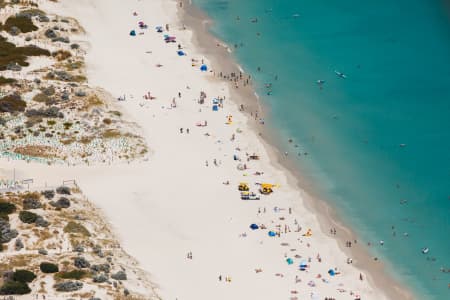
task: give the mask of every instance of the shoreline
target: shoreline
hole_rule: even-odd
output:
[[[306,208],[317,216],[322,230],[327,233],[330,228],[338,228],[339,236],[327,235],[337,241],[340,249],[353,258],[353,264],[359,269],[366,271],[366,275],[371,283],[384,292],[390,299],[415,299],[412,291],[401,283],[387,269],[384,262],[374,262],[366,245],[360,245],[356,248],[349,248],[344,246],[345,242],[357,240],[358,236],[352,228],[346,224],[343,216],[339,215],[330,202],[323,199],[313,190],[313,186],[303,175],[297,163],[284,156],[281,149],[276,146],[280,140],[276,138],[275,129],[268,126],[259,126],[252,118],[247,110],[243,112],[248,118],[247,124],[258,134],[259,139],[264,145],[270,157],[270,163],[276,168],[284,169],[290,184],[299,188],[305,201]],[[215,46],[218,42],[222,45],[227,45],[208,30],[212,25],[213,21],[204,11],[189,0],[181,0],[183,7],[178,6],[178,14],[182,23],[187,24],[189,29],[193,32],[193,43],[216,65],[220,67],[220,71],[228,73],[240,71],[246,74],[229,48]],[[245,88],[237,90],[228,82],[233,101],[238,105],[242,103],[252,111],[261,111],[263,116],[270,115],[270,109],[267,105],[263,104],[252,87],[253,83]]]
[[[228,253],[222,249],[209,243],[222,243],[227,247],[239,247],[243,254],[252,254],[251,250],[261,251],[263,261],[272,254],[280,255],[279,251],[276,251],[275,245],[262,248],[252,247],[248,249],[241,244],[252,238],[235,240],[238,231],[248,227],[248,222],[254,221],[256,208],[245,206],[240,199],[237,205],[225,203],[232,196],[236,199],[235,180],[239,176],[234,167],[230,167],[224,171],[203,169],[204,155],[210,160],[212,155],[226,156],[221,149],[217,150],[216,144],[209,148],[207,142],[203,142],[204,137],[194,136],[201,130],[194,127],[188,140],[183,142],[184,137],[180,137],[177,133],[167,129],[178,131],[178,126],[193,125],[198,115],[188,109],[190,104],[181,104],[182,116],[175,115],[175,120],[167,118],[170,114],[179,114],[168,110],[159,111],[161,102],[169,100],[171,96],[166,85],[156,90],[163,96],[161,101],[138,108],[134,100],[119,105],[127,114],[136,118],[134,121],[142,127],[145,140],[149,143],[150,148],[156,147],[149,162],[133,162],[130,166],[113,164],[115,165],[110,167],[79,167],[69,168],[61,166],[38,166],[34,164],[27,165],[23,162],[12,162],[7,165],[23,166],[22,171],[27,174],[39,174],[43,172],[50,172],[48,180],[55,176],[73,178],[80,178],[82,187],[86,187],[86,195],[104,211],[118,235],[124,242],[124,248],[138,260],[145,270],[155,275],[155,282],[163,284],[161,288],[166,293],[184,293],[184,295],[198,296],[188,280],[182,275],[191,277],[192,271],[186,263],[183,251],[193,249],[196,256],[196,260],[204,263],[195,266],[197,272],[192,280],[199,284],[206,284],[204,293],[221,291],[216,288],[217,282],[214,282],[217,270],[228,272],[235,272],[233,284],[234,290],[227,292],[242,297],[244,292],[249,290],[249,287],[242,286],[242,281],[246,284],[254,284],[255,276],[251,269],[245,269],[242,262],[246,262],[245,255],[236,258],[236,262],[226,257]],[[248,132],[244,136],[244,149],[249,149],[261,151],[264,157],[262,165],[255,166],[276,174],[270,176],[270,180],[280,180],[288,186],[287,191],[276,191],[274,196],[264,199],[264,205],[290,205],[293,201],[287,201],[276,194],[285,195],[289,200],[299,197],[301,201],[295,202],[294,206],[301,212],[305,212],[306,207],[307,218],[313,225],[315,231],[319,237],[326,236],[328,231],[320,219],[321,214],[311,214],[316,211],[307,205],[310,201],[312,206],[316,203],[312,199],[308,200],[303,189],[297,189],[298,178],[293,175],[289,169],[282,166],[287,163],[279,154],[279,150],[272,145],[269,140],[256,136],[260,129],[251,124],[248,117],[238,113],[237,109],[239,93],[235,93],[234,88],[224,81],[218,81],[208,74],[198,77],[198,73],[184,70],[180,62],[176,61],[176,67],[170,66],[177,59],[167,54],[163,58],[173,73],[185,75],[175,79],[179,88],[183,88],[181,81],[185,84],[187,80],[191,81],[189,76],[195,75],[199,78],[196,82],[194,78],[191,82],[199,88],[206,87],[209,92],[223,94],[217,91],[223,82],[229,87],[220,89],[230,98],[233,105],[227,105],[226,112],[236,115],[237,124],[243,124],[244,130]],[[89,79],[96,76],[98,81],[104,75],[93,60],[100,57],[103,52],[108,45],[106,40],[93,41],[102,31],[97,29],[92,36],[87,36],[93,44],[88,48],[92,55],[88,69]],[[138,96],[147,85],[143,86],[149,82],[164,83],[164,77],[159,81],[154,78],[148,81],[140,80],[135,76],[121,83],[119,88]],[[315,236],[314,238],[315,244],[314,251],[324,251],[326,258],[331,258],[328,262],[330,268],[334,262],[336,266],[344,265],[340,269],[349,270],[349,275],[355,275],[353,266],[345,266],[342,260],[343,255],[340,251],[336,251],[336,258],[328,255],[328,249],[322,246]],[[183,201],[174,201],[174,203],[165,203],[164,199],[180,199],[185,201],[183,189],[189,189],[191,185],[196,185],[196,180],[203,182],[206,187],[203,194],[191,189],[188,195],[197,201],[187,201],[192,203],[182,203]],[[109,10],[107,6],[101,6],[102,2],[86,9],[81,5],[77,9],[79,14],[84,17],[83,22],[89,20],[89,16],[84,16],[83,13],[90,14],[89,8],[98,13],[96,5],[103,9],[112,16],[117,15],[123,16],[123,11],[119,13],[113,9]],[[376,290],[369,278],[369,287],[366,279],[363,283],[355,285],[363,287],[362,292],[367,294],[367,298],[377,297],[376,299],[384,298],[381,288]],[[224,126],[222,122],[217,120],[221,117],[215,115],[212,120],[208,119],[211,124],[211,130],[218,132],[220,138],[231,133],[227,128],[231,127]],[[202,239],[205,231],[204,222],[210,222],[217,225],[219,229],[211,230],[206,229],[207,234],[211,234],[212,239],[216,230],[223,233],[224,237],[215,237],[216,240]],[[200,147],[205,146],[206,150],[194,157],[190,156],[177,154],[172,156],[172,151],[178,147],[182,148],[186,152],[198,151],[199,147],[190,146],[198,142]],[[106,84],[100,84],[100,87],[105,89],[113,95],[117,96],[119,87],[111,85],[117,82],[118,77],[112,76],[111,81],[106,80]],[[164,21],[179,23],[180,18],[172,19],[173,8],[169,2],[165,2],[161,5],[170,10],[166,15],[162,16]],[[190,47],[190,42],[187,47],[197,56],[206,56],[208,60],[214,57],[213,53],[205,53],[197,47]],[[150,70],[135,66],[133,67],[125,68],[124,73],[131,71],[137,74],[152,74]],[[233,193],[229,188],[221,186],[219,182],[225,176],[233,178]],[[136,49],[131,46],[126,51],[113,53],[121,55],[131,55],[141,53],[143,49]],[[158,174],[161,173],[170,173],[171,169],[167,171],[166,164],[170,166],[182,166],[181,174]],[[354,288],[356,276],[350,281],[350,277],[346,274],[341,277],[346,283],[345,287]],[[156,230],[151,235],[151,239],[146,236],[147,231],[134,233],[134,228],[151,228]],[[126,23],[124,24],[110,25],[113,30],[127,34],[128,28],[123,28]],[[278,262],[274,259],[267,268],[285,266],[284,261]],[[231,216],[237,219],[236,223],[229,221],[221,220],[221,222],[213,223],[218,218],[227,218]],[[112,60],[104,60],[112,64],[106,66],[108,71],[113,71],[116,66]],[[210,199],[207,194],[214,194],[219,192],[224,194],[216,199]],[[167,46],[158,46],[155,39],[154,47],[158,50],[164,49],[164,53],[167,53]],[[116,4],[117,8],[130,9],[131,4]],[[331,287],[326,285],[318,291],[326,293],[331,291]],[[163,262],[157,261],[171,256],[171,263],[167,265]],[[185,177],[193,171],[198,177],[190,179]],[[337,247],[326,238],[325,242],[334,250]],[[111,188],[103,194],[99,191],[102,186]],[[224,149],[227,153],[232,153],[234,145]],[[129,39],[118,37],[118,41],[128,43]],[[184,40],[185,35],[176,29],[177,34]],[[151,190],[153,180],[157,185],[155,191]],[[320,232],[315,226],[317,222],[316,218],[319,218]],[[173,191],[172,180],[176,184],[178,191]],[[131,24],[135,22],[131,17],[125,16]],[[206,214],[197,214],[199,210],[206,210]],[[216,262],[216,256],[220,257],[224,262]],[[199,32],[190,30],[187,32],[195,35]],[[191,220],[190,214],[197,218],[202,220]],[[141,244],[143,238],[138,234],[144,234],[144,245]],[[249,88],[247,96],[252,94],[253,90]],[[153,111],[153,119],[158,119],[158,121],[151,120],[151,111]],[[318,271],[325,275],[327,269]],[[233,59],[228,66],[235,66]],[[180,271],[181,275],[170,273],[174,272]],[[256,279],[257,286],[263,284]],[[159,2],[152,4],[159,8]],[[308,253],[306,248],[301,254]],[[128,205],[122,202],[126,198]],[[213,266],[208,266],[213,262],[217,263]],[[179,299],[191,299],[187,296]],[[106,19],[106,24],[112,20]],[[91,21],[96,24],[101,21]],[[231,60],[231,55],[225,53]],[[183,95],[189,92],[183,90]],[[150,109],[146,114],[144,109]],[[212,113],[206,113],[208,118]],[[255,257],[253,263],[258,263]],[[211,88],[208,84],[213,81]],[[272,282],[273,276],[267,283]],[[271,136],[269,133],[262,136]],[[309,253],[313,258],[315,254]],[[196,164],[203,165],[199,168]],[[145,4],[137,4],[143,7]],[[196,195],[201,199],[195,199]],[[346,250],[339,246],[340,250]],[[158,74],[155,70],[153,75]],[[184,115],[183,109],[187,110]],[[98,65],[105,67],[102,63]],[[152,17],[152,22],[156,21]],[[255,103],[257,108],[259,103]],[[186,159],[191,160],[186,163]],[[108,172],[108,176],[103,175]],[[273,199],[278,200],[273,203]],[[327,216],[323,216],[325,221]],[[226,297],[226,292],[222,295]],[[154,133],[153,128],[157,129]],[[212,280],[209,276],[213,275]],[[229,161],[226,160],[224,165]],[[194,143],[191,138],[194,138]]]

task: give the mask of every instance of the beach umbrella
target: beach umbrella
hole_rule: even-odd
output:
[[[177,51],[177,54],[180,56],[182,56],[187,55],[182,51]]]
[[[272,237],[276,236],[276,233],[272,231],[269,231],[268,234],[271,238]]]
[[[288,258],[287,260],[286,258],[286,262],[288,263],[288,265],[294,264],[292,263],[294,262],[292,258]]]
[[[330,276],[334,276],[335,275],[335,271],[333,269],[329,269],[328,272],[328,273]]]
[[[200,68],[200,70],[204,72],[207,71],[207,67],[204,63]]]
[[[252,230],[256,230],[260,228],[259,227],[257,224],[251,224],[250,227]]]
[[[299,266],[299,268],[302,272],[303,271],[307,268],[307,265],[306,261],[302,261]]]
[[[135,30],[131,30],[130,32],[130,36],[136,36],[136,31]]]

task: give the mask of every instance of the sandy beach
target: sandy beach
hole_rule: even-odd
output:
[[[99,87],[112,95],[110,101],[115,102],[125,117],[134,121],[147,144],[149,155],[145,160],[94,166],[47,165],[3,158],[0,165],[4,177],[11,178],[13,170],[18,179],[33,178],[35,187],[56,186],[67,180],[75,180],[87,198],[102,210],[119,237],[125,251],[138,261],[141,268],[148,272],[162,299],[185,300],[200,299],[388,299],[393,295],[407,299],[409,295],[400,288],[383,279],[371,277],[361,256],[345,253],[325,227],[333,222],[326,221],[327,212],[319,217],[306,202],[306,193],[298,187],[291,174],[277,162],[276,154],[258,135],[254,122],[240,108],[229,81],[218,79],[218,60],[211,59],[194,43],[193,32],[180,21],[179,4],[174,1],[62,0],[57,3],[37,1],[43,10],[77,19],[85,31],[76,36],[76,42],[85,47],[88,85]],[[246,184],[259,200],[241,200],[240,182]],[[259,193],[262,183],[273,183],[273,193],[266,195]],[[166,34],[177,39],[174,43],[165,41]],[[264,120],[255,118],[260,125]],[[162,26],[162,33],[155,29]],[[207,71],[200,70],[205,64]]]

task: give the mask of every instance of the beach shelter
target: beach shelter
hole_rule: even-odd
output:
[[[185,56],[186,54],[182,51],[177,51],[177,54],[180,56]]]
[[[335,276],[336,274],[334,270],[333,269],[329,269],[328,272],[329,275],[331,276]]]
[[[287,260],[286,258],[286,262],[288,263],[288,265],[294,264],[292,263],[294,262],[292,258],[288,258]]]
[[[212,108],[213,111],[218,111],[218,107],[219,109],[218,105],[213,105]]]
[[[257,224],[251,224],[250,227],[252,230],[256,230],[260,228],[259,227]]]
[[[268,234],[270,237],[275,237],[276,235],[277,234],[273,231],[269,231]]]
[[[202,72],[206,72],[208,68],[207,67],[204,63],[200,68],[200,69]]]
[[[130,32],[130,36],[136,36],[136,31],[135,30],[131,30]]]
[[[301,271],[305,271],[307,267],[307,263],[306,261],[302,261],[299,266],[299,268]]]

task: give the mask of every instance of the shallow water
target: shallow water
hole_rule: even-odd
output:
[[[420,295],[419,299],[450,299],[450,273],[441,273],[440,267],[450,269],[450,7],[447,1],[429,0],[366,1],[346,0],[335,1],[283,0],[194,0],[195,4],[206,11],[215,22],[212,31],[230,45],[236,45],[235,54],[239,62],[255,79],[259,95],[272,111],[270,122],[286,140],[291,137],[301,147],[295,148],[287,143],[281,147],[298,156],[299,165],[314,183],[318,192],[334,205],[365,242],[384,240],[386,245],[374,247],[373,251],[389,261],[393,273]],[[346,73],[347,79],[336,77],[335,70]],[[266,83],[272,83],[272,95],[267,95]],[[423,247],[430,247],[427,256],[420,252]],[[315,82],[324,79],[323,89]]]

